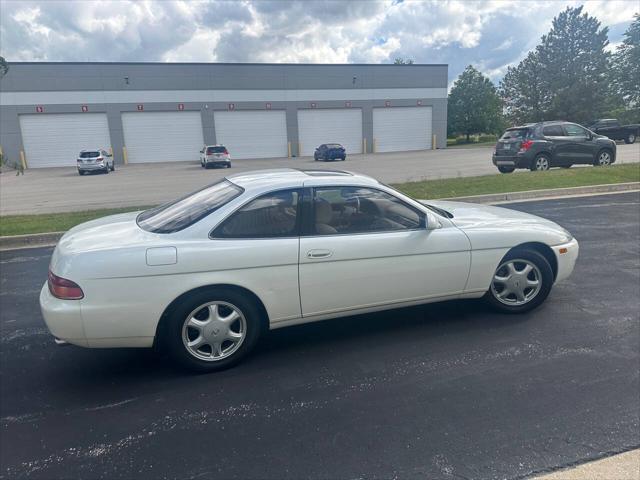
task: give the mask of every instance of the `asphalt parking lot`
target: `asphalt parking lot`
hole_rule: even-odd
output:
[[[568,228],[580,242],[581,252],[573,277],[555,287],[546,303],[535,311],[518,317],[497,315],[476,301],[454,302],[310,324],[270,332],[253,355],[236,368],[218,374],[192,375],[177,371],[154,353],[144,350],[94,350],[55,346],[43,323],[36,300],[46,274],[51,248],[0,252],[1,393],[0,478],[229,478],[258,479],[343,478],[516,479],[640,446],[639,362],[640,352],[640,193],[628,193],[512,204],[508,207],[542,215]]]
[[[0,215],[63,212],[115,207],[156,205],[181,196],[230,174],[258,169],[287,167],[309,169],[315,168],[352,170],[372,176],[386,183],[394,183],[432,179],[499,174],[491,162],[492,147],[477,147],[473,148],[358,155],[349,156],[345,162],[315,162],[309,157],[295,158],[240,160],[234,161],[232,169],[217,169],[203,170],[198,162],[162,163],[119,166],[115,173],[79,176],[75,168],[52,168],[27,170],[25,175],[18,177],[11,173],[0,174]],[[617,163],[640,162],[640,144],[627,145],[621,144],[618,148]],[[527,174],[526,170],[515,174]]]

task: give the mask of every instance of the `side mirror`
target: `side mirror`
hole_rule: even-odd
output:
[[[424,228],[427,230],[434,230],[442,228],[443,226],[439,219],[434,213],[430,212],[426,212],[425,216],[423,218],[424,224]]]

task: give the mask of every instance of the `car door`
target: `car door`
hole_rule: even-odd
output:
[[[245,287],[257,294],[268,308],[271,321],[280,321],[300,317],[298,271],[301,189],[284,189],[263,194],[248,202],[233,213],[217,227],[210,236],[215,243],[211,250],[216,253],[213,268],[224,271],[229,283]],[[203,268],[207,267],[207,260],[203,259]]]
[[[424,228],[424,213],[388,192],[377,188],[356,186],[323,186],[313,188],[310,197],[306,230],[300,240],[300,258],[299,275],[302,316],[330,315],[335,313],[409,302],[417,302],[430,298],[459,294],[464,289],[470,267],[470,246],[467,237],[448,221],[443,228],[432,230]]]
[[[570,153],[573,159],[573,163],[593,163],[597,150],[597,145],[589,131],[576,124],[567,123],[563,126],[567,135],[567,149]]]
[[[552,165],[556,166],[561,165],[567,165],[573,163],[573,159],[570,146],[570,141],[567,137],[565,132],[561,124],[554,124],[550,125],[545,125],[542,132],[545,139],[551,142],[553,146],[552,151]]]

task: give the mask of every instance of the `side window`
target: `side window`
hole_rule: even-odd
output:
[[[548,125],[550,126],[545,126],[543,129],[543,135],[549,137],[558,137],[565,136],[564,130],[563,129],[561,125]]]
[[[407,230],[420,228],[421,222],[421,214],[395,197],[379,190],[359,187],[316,187],[313,203],[314,216],[313,221],[313,227],[316,234],[323,235],[370,233]]]
[[[265,238],[298,236],[298,214],[302,196],[300,190],[284,190],[266,194],[253,200],[232,214],[214,232],[212,237],[223,238]]]
[[[579,126],[574,124],[567,124],[564,126],[568,136],[574,137],[576,136],[585,137],[588,135],[587,134],[586,130]]]

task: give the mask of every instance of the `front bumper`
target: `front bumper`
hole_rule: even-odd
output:
[[[54,297],[50,292],[46,281],[40,292],[40,306],[42,315],[49,330],[53,336],[57,339],[56,344],[60,340],[87,348],[88,344],[86,337],[81,312],[80,300],[62,300]]]
[[[556,282],[562,281],[570,276],[574,269],[579,253],[579,244],[575,238],[570,241],[570,242],[552,247],[551,247],[556,257],[557,261],[558,269],[556,277]]]

